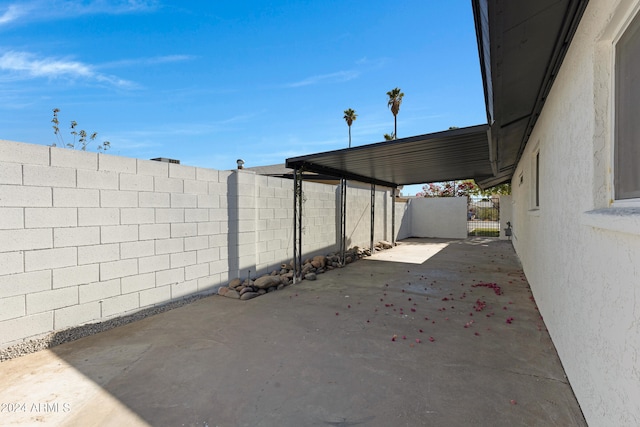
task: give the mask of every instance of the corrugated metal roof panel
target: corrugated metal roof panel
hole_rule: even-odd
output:
[[[471,127],[456,129],[367,145],[286,159],[286,166],[290,168],[303,168],[310,171],[388,186],[407,185],[446,180],[478,178],[483,179],[493,175],[489,162],[488,125],[480,125]]]

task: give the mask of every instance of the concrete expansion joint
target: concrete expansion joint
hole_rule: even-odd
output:
[[[507,372],[518,375],[531,377],[533,378],[552,381],[557,382],[564,384],[568,384],[568,382],[566,378],[562,379],[555,378],[546,376],[527,373],[511,370],[506,370],[506,373]]]

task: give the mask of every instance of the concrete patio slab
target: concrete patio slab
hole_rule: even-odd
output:
[[[0,425],[139,426],[482,426],[586,426],[510,242],[482,239],[457,240],[407,239],[397,247],[285,289],[246,302],[215,296],[86,338],[0,364]]]

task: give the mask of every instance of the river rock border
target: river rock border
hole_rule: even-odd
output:
[[[225,286],[218,288],[218,295],[234,299],[239,299],[245,301],[281,289],[292,284],[294,275],[293,266],[293,260],[288,263],[282,264],[279,270],[273,270],[270,274],[266,274],[254,279],[248,278],[243,280],[239,278],[234,278]],[[330,270],[341,268],[366,256],[372,255],[370,249],[363,249],[356,246],[347,250],[345,254],[345,261],[344,266],[340,261],[339,253],[331,253],[327,255],[320,255],[309,258],[304,261],[302,267],[302,279],[311,280],[316,280],[318,275]],[[375,244],[375,250],[391,249],[393,245],[386,241],[381,241]]]

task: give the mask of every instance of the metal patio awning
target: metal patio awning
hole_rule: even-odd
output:
[[[467,179],[483,180],[495,175],[491,165],[488,124],[450,130],[361,146],[286,159],[286,167],[319,173],[357,181],[390,187],[439,181]]]
[[[404,185],[472,178],[482,189],[510,181],[552,86],[587,4],[589,0],[472,0],[481,71],[483,78],[488,124],[417,136],[341,150],[320,153],[286,159],[287,167],[387,186]]]

